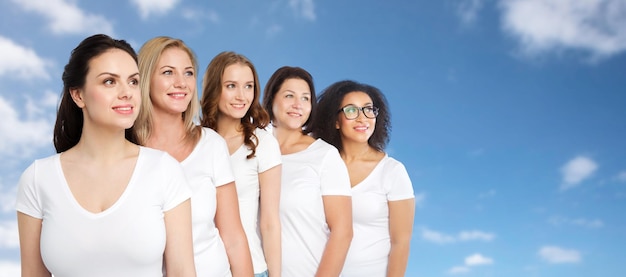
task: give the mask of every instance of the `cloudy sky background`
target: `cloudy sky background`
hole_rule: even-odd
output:
[[[129,1],[25,0],[1,0],[0,5],[0,277],[19,277],[19,249],[14,207],[16,184],[21,173],[32,161],[55,153],[50,139],[61,86],[60,76],[72,49],[86,36],[99,32],[130,41],[137,51],[144,41],[161,34],[184,39],[195,51],[199,59],[199,77],[212,57],[221,51],[232,50],[250,57],[259,71],[261,87],[276,68],[285,65],[300,66],[313,73],[318,91],[338,80],[351,79],[378,86],[387,96],[392,110],[393,129],[388,153],[405,164],[414,184],[417,205],[408,276],[623,276],[626,272],[626,216],[626,105],[626,0],[566,0],[316,1],[312,0],[232,1],[133,0]]]

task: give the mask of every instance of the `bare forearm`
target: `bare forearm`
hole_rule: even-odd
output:
[[[244,241],[240,240],[230,243],[225,242],[227,255],[229,260],[231,271],[233,277],[249,277],[253,275],[253,271],[251,258],[249,249],[247,244],[245,240],[245,235],[243,235]]]
[[[410,246],[410,242],[405,242],[403,243],[392,243],[388,261],[387,273],[386,277],[401,277],[405,276],[405,272],[407,267]]]
[[[281,237],[280,220],[279,222],[275,225],[262,226],[261,230],[263,247],[266,262],[268,268],[269,276],[274,277],[281,277]]]
[[[349,230],[338,232],[331,232],[329,239],[327,243],[321,260],[315,277],[320,277],[339,276],[343,268],[345,260],[352,238],[352,231],[351,228]]]

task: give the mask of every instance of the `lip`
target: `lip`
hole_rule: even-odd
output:
[[[112,108],[115,112],[120,114],[129,115],[134,113],[134,106],[129,104],[127,105],[117,105],[112,107]]]
[[[231,108],[232,107],[235,109],[240,109],[238,110],[245,109],[247,105],[244,103],[234,103],[236,104],[231,104]]]
[[[355,126],[353,129],[359,132],[366,132],[369,128],[369,126],[368,126],[362,125],[364,126]]]
[[[302,115],[302,113],[294,112],[287,112],[287,116],[288,115],[292,117],[301,117]]]
[[[189,93],[183,92],[174,92],[172,93],[168,93],[167,95],[172,98],[177,99],[184,99],[187,95]]]

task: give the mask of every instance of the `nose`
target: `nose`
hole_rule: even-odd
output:
[[[134,87],[128,84],[122,86],[121,85],[118,93],[118,97],[121,99],[131,99],[136,90],[138,90],[138,87]]]
[[[175,78],[174,86],[177,88],[186,88],[187,86],[187,80],[183,77],[185,76],[177,75]]]
[[[296,97],[293,102],[292,105],[292,107],[300,109],[302,106],[303,99],[302,101],[301,99]]]

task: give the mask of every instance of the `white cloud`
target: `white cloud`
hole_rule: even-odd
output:
[[[604,226],[604,222],[602,220],[596,219],[591,220],[589,219],[581,218],[571,219],[566,217],[558,216],[554,216],[549,218],[548,222],[554,225],[558,226],[567,224],[570,225],[574,225],[589,228],[600,228]]]
[[[590,59],[595,60],[608,57],[626,50],[626,1],[620,0],[589,0],[585,1],[575,0],[500,0],[502,12],[502,26],[503,30],[518,40],[523,53],[533,55],[566,49],[582,50],[590,54]]]
[[[31,11],[41,15],[51,22],[47,25],[54,34],[84,34],[103,33],[113,35],[113,26],[105,17],[88,13],[82,10],[76,5],[75,1],[55,0],[48,0],[44,1],[36,0],[13,0],[13,2],[27,11]]]
[[[414,195],[415,199],[415,204],[417,207],[421,207],[425,201],[426,196],[425,193],[419,193]]]
[[[189,8],[185,8],[181,11],[183,17],[188,20],[198,21],[202,21],[206,20],[210,22],[215,24],[220,22],[220,17],[218,13],[216,11],[212,10],[204,11],[196,9]]]
[[[478,240],[487,241],[491,241],[494,239],[495,235],[491,233],[489,233],[473,230],[475,231],[463,231],[459,233],[458,238],[459,240],[463,241]]]
[[[424,228],[422,231],[422,238],[428,241],[441,244],[449,243],[453,243],[457,240],[452,236],[447,235],[431,230]]]
[[[626,182],[626,170],[622,171],[620,171],[616,177],[616,179],[620,182]]]
[[[311,21],[315,21],[316,19],[315,7],[313,1],[314,0],[289,0],[289,5],[295,13],[297,17],[301,17],[307,20]]]
[[[493,259],[491,258],[486,257],[478,253],[476,253],[465,258],[465,265],[470,266],[486,265],[490,265],[493,264]]]
[[[154,14],[157,15],[161,15],[165,14],[169,11],[175,7],[179,0],[131,0],[139,9],[140,15],[143,19],[147,19],[150,15]]]
[[[0,76],[16,77],[22,79],[34,79],[38,78],[45,79],[50,79],[50,77],[46,70],[51,64],[51,62],[39,57],[35,51],[29,48],[19,45],[7,38],[0,36],[0,57]]]
[[[425,228],[422,228],[421,236],[424,240],[429,241],[435,243],[442,244],[453,243],[461,241],[473,241],[477,240],[486,241],[491,241],[495,238],[495,234],[475,230],[469,231],[461,231],[457,236],[446,234]]]
[[[561,169],[563,176],[563,182],[560,186],[561,190],[565,190],[570,189],[577,186],[584,180],[590,177],[599,166],[591,159],[583,156],[579,156],[567,162]]]
[[[0,272],[2,273],[2,277],[17,277],[21,276],[21,271],[20,264],[12,261],[4,261],[0,260]]]
[[[22,158],[30,156],[37,150],[42,147],[50,145],[54,118],[38,117],[23,119],[19,118],[18,114],[15,108],[1,96],[0,97],[0,124],[0,156],[3,160],[6,158],[18,156]]]
[[[0,213],[7,213],[11,212],[11,213],[15,212],[15,203],[17,191],[16,192],[17,187],[12,185],[10,189],[3,189],[3,186],[0,182]]]
[[[459,0],[457,7],[456,12],[459,17],[461,21],[464,25],[471,25],[476,21],[478,14],[482,8],[483,4],[483,0]]]
[[[448,273],[452,275],[460,274],[464,274],[470,272],[470,268],[465,266],[455,266],[448,270]]]
[[[496,193],[497,192],[493,189],[490,190],[479,194],[479,198],[488,198],[495,197]]]
[[[19,236],[18,232],[17,223],[15,220],[11,221],[3,220],[5,221],[0,221],[0,248],[19,248]]]
[[[562,263],[577,263],[581,261],[581,255],[578,251],[569,249],[564,249],[559,247],[553,246],[544,246],[539,250],[538,255],[546,262],[555,264]]]

